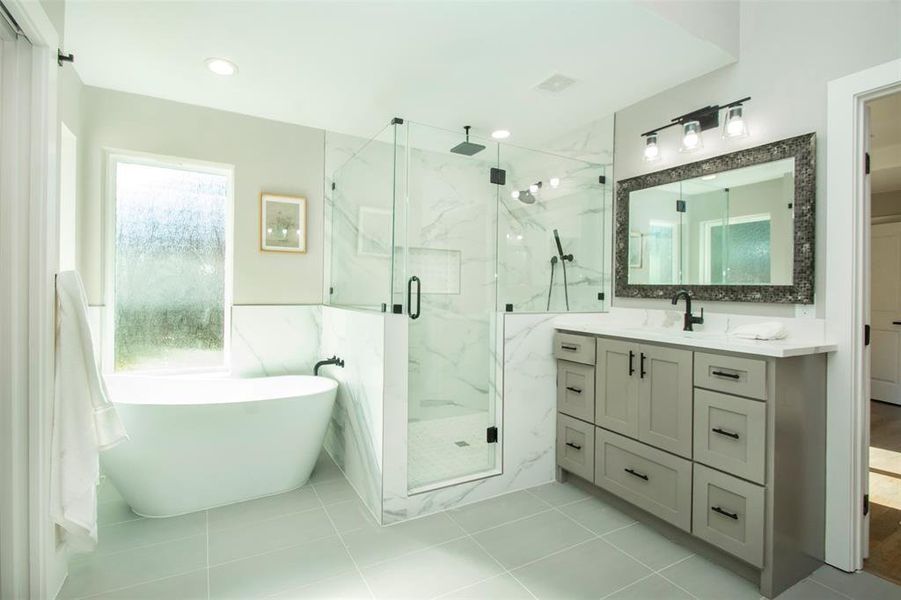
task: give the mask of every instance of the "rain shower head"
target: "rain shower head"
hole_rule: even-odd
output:
[[[469,133],[471,126],[466,126],[464,127],[466,139],[461,143],[450,149],[450,152],[460,154],[466,156],[471,156],[485,149],[484,145],[473,143],[469,141]]]

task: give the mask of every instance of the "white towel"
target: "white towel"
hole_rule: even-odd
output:
[[[128,436],[109,397],[94,355],[88,319],[86,295],[79,275],[74,270],[57,274],[56,361],[55,396],[53,415],[51,447],[51,517],[64,531],[64,538],[72,549],[83,551],[94,549],[97,541],[97,506],[96,489],[99,479],[99,452],[112,447]]]
[[[729,335],[739,338],[757,340],[777,340],[784,339],[788,335],[782,323],[778,322],[764,322],[739,326],[730,331]]]

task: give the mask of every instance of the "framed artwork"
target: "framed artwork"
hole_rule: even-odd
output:
[[[260,196],[260,251],[306,253],[306,199],[302,197],[273,194],[263,192]]]
[[[358,254],[363,256],[384,257],[391,257],[393,213],[391,210],[365,206],[359,208],[358,231]]]
[[[628,258],[629,268],[638,269],[642,268],[643,240],[643,235],[639,232],[630,232],[629,237],[629,249]]]

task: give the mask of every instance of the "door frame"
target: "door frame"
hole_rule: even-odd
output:
[[[58,265],[58,201],[59,141],[57,67],[58,34],[40,4],[31,0],[4,0],[4,5],[31,44],[28,94],[17,107],[28,116],[20,121],[18,144],[5,150],[18,167],[13,198],[6,197],[11,212],[28,224],[6,238],[10,261],[0,266],[5,281],[15,282],[17,290],[0,298],[0,321],[18,328],[28,344],[10,344],[5,360],[0,363],[0,381],[20,381],[19,390],[7,387],[0,443],[0,515],[0,573],[0,597],[45,599],[55,596],[65,576],[65,554],[55,545],[55,529],[49,517],[49,466],[50,422],[54,385],[55,275]]]
[[[863,513],[864,495],[867,489],[868,455],[866,426],[868,422],[869,353],[864,343],[864,328],[868,314],[869,298],[868,286],[870,213],[864,164],[864,153],[867,147],[866,102],[901,90],[901,60],[895,60],[829,82],[827,88],[826,206],[827,210],[826,236],[828,243],[825,269],[826,333],[839,349],[828,355],[827,386],[827,425],[826,522],[825,561],[845,571],[861,570],[866,552],[866,520]]]

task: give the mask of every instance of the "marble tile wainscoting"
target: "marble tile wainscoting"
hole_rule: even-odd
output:
[[[554,448],[555,441],[556,373],[552,352],[553,320],[560,315],[500,313],[498,322],[502,327],[503,350],[497,356],[502,359],[503,373],[498,375],[504,389],[502,418],[499,424],[501,431],[503,471],[500,475],[411,495],[407,491],[407,457],[406,436],[401,433],[406,426],[406,391],[398,385],[399,395],[386,395],[385,418],[386,435],[383,513],[383,523],[391,523],[461,506],[512,491],[524,489],[553,480],[555,471]],[[405,347],[386,355],[386,372],[400,378],[405,371],[407,357]],[[397,319],[395,326],[405,328],[403,319]],[[402,332],[395,335],[399,341],[405,339]]]
[[[234,377],[254,377],[296,374],[312,374],[314,363],[320,359],[322,306],[318,305],[234,305],[231,314],[231,369]]]
[[[320,374],[333,378],[340,383],[330,426],[326,435],[325,448],[341,468],[370,511],[377,517],[382,514],[383,412],[385,377],[384,371],[386,314],[324,306],[322,310],[322,332],[320,352],[323,356],[336,355],[345,360],[345,367],[325,366]]]

